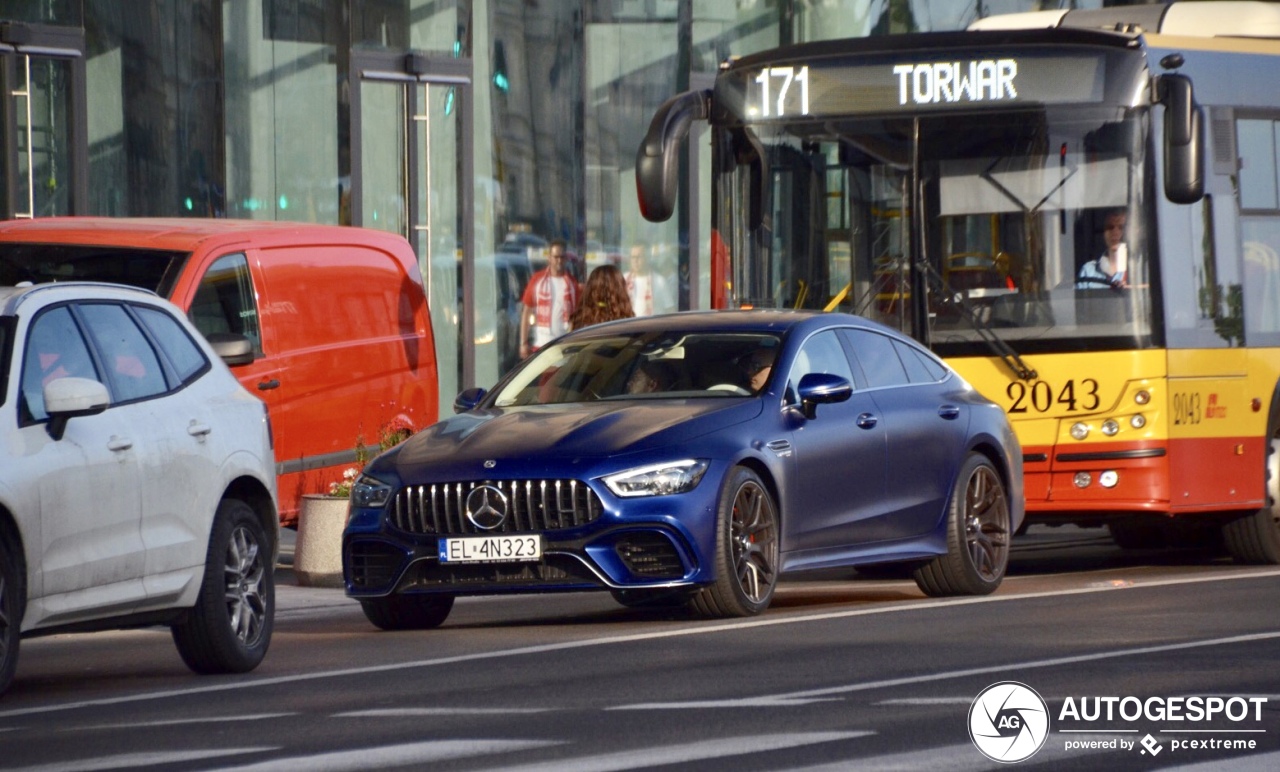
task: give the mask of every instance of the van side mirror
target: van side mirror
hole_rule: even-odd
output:
[[[75,377],[65,377],[56,379],[44,385],[42,392],[46,412],[49,416],[48,433],[53,440],[58,441],[64,436],[66,425],[71,418],[98,414],[106,410],[110,403],[109,393],[105,385],[95,380]]]
[[[254,349],[252,341],[246,336],[235,333],[210,333],[206,338],[217,355],[229,366],[235,366],[249,364],[254,361]]]
[[[1166,74],[1158,77],[1157,88],[1159,102],[1164,105],[1164,177],[1165,195],[1170,201],[1180,204],[1194,204],[1204,196],[1204,155],[1203,116],[1200,107],[1195,104],[1191,79],[1185,75]]]

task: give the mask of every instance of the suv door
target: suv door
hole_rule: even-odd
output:
[[[134,445],[135,429],[114,406],[96,415],[77,417],[69,421],[62,439],[55,441],[49,435],[42,390],[47,383],[62,377],[80,377],[105,382],[99,360],[92,352],[82,324],[68,304],[45,309],[33,318],[23,339],[19,430],[24,451],[21,463],[38,479],[41,559],[31,588],[34,614],[43,619],[58,617],[60,621],[74,621],[81,611],[100,615],[103,606],[119,606],[123,612],[143,594],[144,550],[139,527],[140,507],[139,451]]]

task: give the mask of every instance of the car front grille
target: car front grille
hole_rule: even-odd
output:
[[[597,494],[587,485],[577,480],[497,480],[408,486],[398,491],[390,507],[390,521],[398,530],[415,534],[481,534],[537,532],[582,526],[598,520],[603,512],[603,506]],[[467,516],[467,499],[472,490],[481,485],[489,485],[501,492],[506,504],[506,515],[501,524],[491,529],[479,529]]]

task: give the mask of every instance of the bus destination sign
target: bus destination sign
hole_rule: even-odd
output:
[[[1105,58],[1094,55],[1032,55],[944,60],[922,58],[916,61],[866,64],[834,64],[827,61],[764,66],[745,72],[745,101],[742,114],[747,120],[788,119],[815,116],[927,110],[931,111],[999,105],[1088,103],[1101,101],[1104,91]]]

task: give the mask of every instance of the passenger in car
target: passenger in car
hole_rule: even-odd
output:
[[[674,369],[670,363],[658,360],[648,360],[640,363],[632,373],[626,384],[626,392],[632,394],[665,392],[672,389],[678,380]]]
[[[776,353],[773,347],[760,347],[743,358],[742,363],[747,379],[748,387],[753,394],[759,393],[763,388],[769,377]]]

